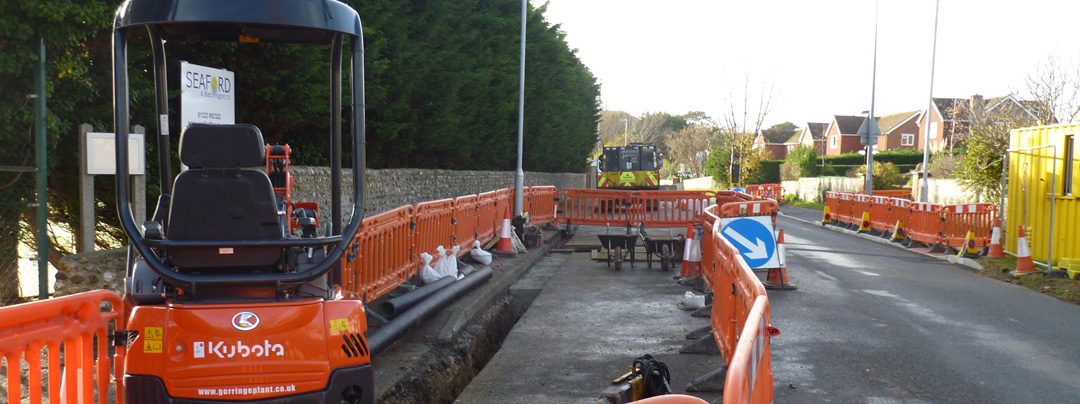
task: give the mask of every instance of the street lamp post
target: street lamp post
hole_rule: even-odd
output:
[[[628,146],[628,118],[622,118],[622,120],[624,124],[624,146]]]
[[[523,192],[524,182],[523,159],[523,128],[525,93],[525,66],[526,32],[527,0],[521,0],[521,21],[519,83],[519,103],[518,120],[517,143],[517,154],[515,184],[514,210],[516,218],[522,216],[523,212]]]
[[[866,160],[866,166],[864,188],[865,195],[871,195],[874,188],[873,183],[873,151],[876,140],[876,134],[874,130],[877,126],[875,120],[876,79],[877,46],[878,38],[878,14],[879,0],[875,4],[874,50],[873,53],[872,82],[871,101],[867,124],[868,135],[866,137],[867,141],[865,146]]]
[[[926,123],[923,147],[923,168],[920,197],[920,202],[928,202],[929,182],[928,183],[929,147],[930,131],[937,128],[931,128],[931,109],[934,107],[933,102],[933,96],[934,74],[936,58],[936,46],[939,6],[940,0],[935,0],[935,14],[931,64],[930,85],[930,92],[928,102],[928,106],[925,113]]]

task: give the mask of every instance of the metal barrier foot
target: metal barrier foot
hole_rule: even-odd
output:
[[[944,253],[948,250],[947,249],[946,247],[940,244],[935,244],[931,246],[930,247],[930,253]]]
[[[679,351],[680,354],[695,354],[718,355],[721,353],[714,336],[711,333],[698,339],[693,340],[682,347]]]
[[[691,317],[707,318],[711,317],[712,303],[698,309],[691,313]]]
[[[696,329],[692,331],[686,335],[686,339],[690,340],[694,340],[699,339],[705,336],[712,336],[712,329],[711,324],[703,327]]]
[[[725,379],[726,379],[727,366],[725,364],[724,366],[709,372],[693,380],[686,385],[685,390],[688,392],[706,392],[723,391]]]

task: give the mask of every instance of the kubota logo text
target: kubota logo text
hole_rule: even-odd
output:
[[[248,331],[257,327],[260,321],[259,317],[253,313],[249,312],[240,312],[232,317],[232,324],[234,328],[243,331]]]
[[[282,344],[270,343],[269,340],[264,340],[263,344],[247,345],[238,340],[235,344],[227,344],[222,341],[196,341],[193,345],[193,358],[203,358],[215,356],[221,359],[233,358],[238,356],[241,358],[256,357],[255,358],[275,356],[279,357],[284,356],[284,347]]]

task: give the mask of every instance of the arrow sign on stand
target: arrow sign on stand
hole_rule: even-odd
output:
[[[744,260],[751,269],[757,269],[776,268],[780,266],[779,258],[776,254],[776,245],[771,216],[746,217],[721,218],[721,229],[717,229],[718,233],[728,240],[738,251]]]
[[[755,238],[754,242],[752,242],[737,232],[731,227],[726,227],[724,230],[724,235],[742,250],[748,250],[743,254],[747,259],[756,260],[768,258],[769,252],[767,251],[765,243],[760,239]]]

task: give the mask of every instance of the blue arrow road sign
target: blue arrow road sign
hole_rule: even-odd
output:
[[[757,216],[753,217],[743,217],[722,219],[722,227],[718,230],[740,253],[743,259],[751,269],[779,267],[779,260],[776,254],[776,245],[775,238],[772,228],[772,222],[770,216]]]

